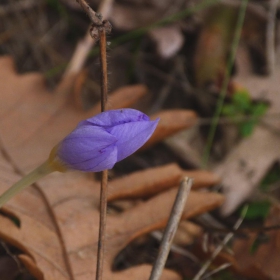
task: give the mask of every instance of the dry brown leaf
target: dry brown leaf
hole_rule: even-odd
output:
[[[152,136],[148,141],[140,150],[142,150],[162,140],[167,137],[172,135],[180,131],[188,128],[194,125],[197,119],[197,115],[192,111],[190,110],[176,109],[174,110],[170,110],[162,111],[151,116],[152,119],[160,118],[160,121],[157,127],[157,128]]]
[[[163,191],[171,188],[178,185],[183,178],[183,177],[187,176],[194,179],[194,183],[192,189],[207,187],[214,185],[219,183],[219,178],[214,174],[210,172],[202,170],[187,171],[183,170],[176,164],[171,164],[163,166],[152,168],[142,171],[135,172],[122,178],[116,179],[109,183],[108,188],[108,200],[114,200],[119,199],[126,198],[149,197]]]
[[[39,279],[51,280],[64,279],[86,280],[94,278],[95,270],[99,214],[98,210],[99,200],[99,183],[93,180],[90,175],[78,172],[54,173],[45,178],[12,199],[2,210],[7,215],[15,217],[20,223],[19,227],[7,216],[0,215],[0,237],[22,250],[21,260],[32,273]],[[51,148],[76,126],[77,122],[97,111],[97,107],[86,113],[76,111],[67,100],[67,96],[54,94],[47,91],[41,76],[36,74],[19,75],[15,72],[11,58],[0,58],[0,89],[2,94],[0,127],[1,133],[0,177],[1,175],[0,193],[4,192],[10,185],[16,181],[25,173],[37,166],[46,159]],[[147,279],[152,268],[148,265],[137,266],[117,273],[111,270],[113,260],[118,252],[126,246],[129,241],[142,234],[165,226],[176,192],[176,187],[171,190],[160,194],[120,215],[109,215],[107,221],[107,251],[104,270],[104,279]],[[192,192],[190,196],[184,212],[184,218],[192,217],[217,207],[223,202],[223,197],[217,194]],[[121,89],[111,95],[112,105],[118,107],[123,107],[130,104],[127,100],[135,101],[135,94],[142,96],[146,89],[141,86],[135,86]],[[165,270],[162,279],[173,280],[181,278],[174,272]],[[144,184],[147,192],[152,184],[159,185],[151,175]],[[157,141],[175,130],[172,126],[169,132],[167,126],[162,134],[157,134]],[[161,191],[166,188],[159,175],[157,178],[162,186]],[[166,117],[162,116],[163,123],[171,117],[169,112]],[[178,184],[177,176],[173,186]],[[182,115],[186,118],[184,111]],[[127,181],[125,176],[123,182]],[[133,94],[133,98],[128,97]]]
[[[184,177],[186,176],[194,179],[194,183],[192,189],[195,189],[208,187],[219,184],[220,183],[220,179],[217,175],[212,172],[211,172],[204,170],[193,170],[189,171],[183,171]]]
[[[54,223],[58,222],[64,238],[67,251],[70,258],[70,263],[77,279],[88,279],[93,277],[94,273],[95,254],[97,245],[98,223],[98,205],[99,189],[97,184],[88,179],[84,178],[84,174],[74,173],[54,174],[40,183],[44,188],[52,204],[50,209],[44,204],[44,200],[39,198],[38,189],[30,188],[11,200],[7,207],[9,214],[14,214],[20,221],[21,225],[18,229],[10,219],[0,216],[1,226],[0,237],[23,250],[37,265],[33,265],[33,273],[37,275],[43,273],[46,279],[68,279],[66,266],[61,243]],[[105,273],[107,279],[125,279],[127,272],[112,274],[110,267],[115,256],[130,241],[140,235],[164,226],[166,222],[176,194],[176,188],[161,194],[138,206],[118,216],[108,216],[107,237],[107,248],[110,248],[106,256],[107,259]],[[223,201],[223,197],[217,194],[198,193],[192,192],[189,198],[189,203],[185,206],[184,219],[210,210],[220,205]],[[143,279],[148,277],[150,270],[149,266],[141,266],[132,271],[134,279]],[[176,275],[166,271],[165,279],[179,279]],[[52,221],[47,213],[53,209],[56,220]],[[7,173],[11,179],[12,174]],[[146,188],[149,188],[149,181]]]

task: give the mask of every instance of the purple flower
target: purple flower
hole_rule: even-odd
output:
[[[70,133],[67,137],[63,139],[56,149],[56,155],[63,164],[70,168],[79,170],[96,172],[112,168],[116,162],[120,161],[133,153],[143,145],[150,137],[153,133],[158,123],[159,119],[151,122],[148,116],[141,112],[133,109],[118,109],[104,112],[79,123],[76,129]]]

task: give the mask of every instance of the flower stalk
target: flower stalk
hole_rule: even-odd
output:
[[[102,280],[103,269],[104,257],[106,241],[106,228],[107,208],[107,204],[108,190],[107,192],[108,184],[108,169],[102,171],[102,176],[100,190],[100,204],[99,227],[98,248],[97,252],[96,275],[96,280]],[[106,39],[106,33],[105,28],[101,28],[99,31],[100,42],[99,40],[100,52],[101,74],[101,112],[106,111],[108,88],[107,62],[106,45],[107,44]]]
[[[47,161],[25,176],[19,181],[17,182],[13,185],[5,192],[0,196],[0,208],[8,201],[14,196],[16,195],[24,189],[43,177],[57,170],[54,169],[54,168],[50,163],[48,159]]]

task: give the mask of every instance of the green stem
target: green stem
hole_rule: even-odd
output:
[[[45,162],[30,173],[23,177],[23,178],[13,185],[5,192],[0,196],[0,208],[8,201],[14,196],[17,194],[25,188],[29,186],[41,178],[49,174],[54,171],[55,171],[51,166],[47,160],[46,162]]]
[[[227,64],[226,71],[221,90],[214,115],[212,121],[205,149],[203,155],[202,166],[205,168],[207,165],[209,159],[212,146],[216,130],[219,120],[227,91],[228,86],[230,79],[230,74],[233,67],[238,45],[240,40],[241,35],[241,31],[243,26],[248,0],[242,0],[237,21],[235,34],[233,40],[232,46],[229,59]]]

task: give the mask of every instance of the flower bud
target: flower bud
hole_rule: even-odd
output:
[[[107,169],[111,169],[115,163],[129,156],[141,147],[150,137],[153,133],[158,123],[159,119],[151,122],[148,116],[141,112],[133,109],[120,109],[103,112],[93,117],[79,123],[78,126],[55,147],[52,152],[49,160],[53,162],[60,163],[64,167],[84,171],[98,172]],[[54,156],[56,159],[54,162]]]

